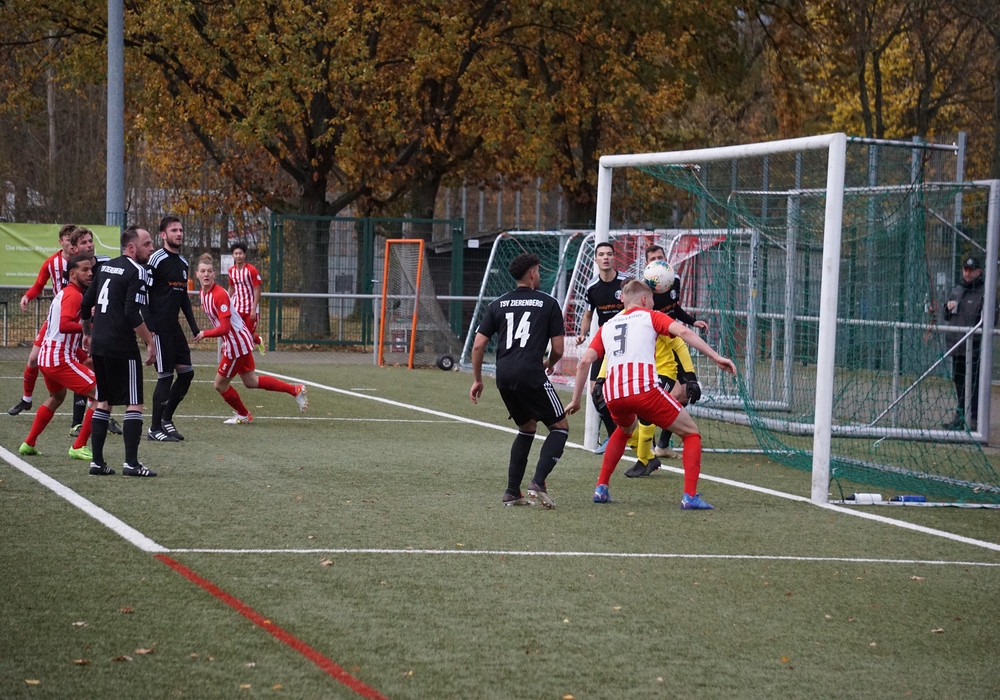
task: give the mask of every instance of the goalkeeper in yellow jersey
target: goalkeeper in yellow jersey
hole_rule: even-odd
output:
[[[656,348],[657,371],[661,383],[681,405],[695,403],[702,395],[690,354],[685,343],[678,338],[659,337]],[[671,432],[663,430],[654,448],[655,426],[642,422],[642,418],[633,436],[638,462],[624,474],[629,477],[647,476],[660,467],[659,458],[677,458],[678,454],[669,448]],[[680,322],[702,329],[708,329],[708,323],[696,319],[680,306],[680,280],[676,275],[672,288],[665,293],[653,294],[654,310],[662,311]],[[655,260],[666,260],[665,252],[660,245],[649,245],[645,251],[646,264]]]

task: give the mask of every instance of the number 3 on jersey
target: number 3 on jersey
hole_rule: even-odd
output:
[[[506,349],[514,347],[515,341],[519,341],[520,348],[524,348],[530,336],[531,329],[530,316],[530,312],[526,311],[521,314],[520,320],[517,322],[515,331],[515,313],[509,312],[505,314],[506,324]]]

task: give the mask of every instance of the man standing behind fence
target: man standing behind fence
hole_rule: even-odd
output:
[[[944,320],[951,325],[973,327],[980,323],[984,302],[984,282],[981,265],[977,258],[969,257],[963,262],[962,279],[953,289],[944,309]],[[973,335],[971,356],[967,356],[967,343],[964,339],[952,352],[953,364],[953,377],[957,395],[957,407],[954,419],[943,426],[947,429],[952,430],[964,429],[966,424],[965,407],[965,388],[967,376],[971,384],[971,402],[968,426],[973,430],[977,430],[978,410],[978,388],[979,362],[981,347],[981,335]],[[953,345],[961,339],[964,334],[955,332],[947,335],[949,345]]]

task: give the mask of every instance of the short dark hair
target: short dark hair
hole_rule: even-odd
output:
[[[124,229],[121,235],[120,242],[121,249],[124,250],[129,244],[134,242],[138,237],[141,227],[137,225],[132,225]]]
[[[515,280],[520,281],[531,268],[540,264],[540,259],[536,254],[523,253],[514,257],[509,264],[508,271]]]
[[[93,257],[86,255],[75,255],[70,257],[67,263],[67,273],[73,270],[80,264],[85,261],[93,262]]]
[[[247,251],[247,245],[241,241],[237,241],[230,246],[230,253],[235,252],[236,249],[241,249],[246,255]]]
[[[60,240],[65,237],[71,236],[74,230],[74,229],[78,227],[74,224],[66,224],[62,225],[58,234],[59,241]]]
[[[649,255],[655,251],[659,251],[665,255],[665,252],[662,246],[658,244],[651,244],[645,248],[644,255],[645,258],[648,259]]]
[[[159,227],[159,232],[161,233],[165,232],[168,226],[173,223],[181,223],[181,219],[178,217],[169,215],[164,217],[160,220]]]
[[[596,244],[595,249],[595,255],[600,248],[605,247],[611,248],[611,249],[614,254],[615,250],[614,245],[609,241],[603,241]]]
[[[76,226],[73,230],[70,236],[70,241],[74,246],[78,244],[81,238],[85,235],[89,234],[93,239],[93,233],[88,229],[84,227]]]

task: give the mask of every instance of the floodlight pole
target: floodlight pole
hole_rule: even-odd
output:
[[[106,167],[106,225],[124,226],[124,31],[124,19],[123,0],[108,0],[107,134]]]

